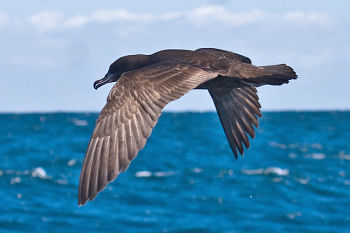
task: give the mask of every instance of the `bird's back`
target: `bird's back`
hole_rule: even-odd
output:
[[[179,63],[185,63],[193,65],[205,69],[220,70],[227,69],[234,63],[241,63],[242,58],[249,59],[240,55],[232,53],[227,51],[207,48],[203,48],[195,51],[189,50],[178,50],[174,49],[164,50],[158,52],[151,55],[149,55],[150,59],[154,62],[163,62],[167,61]]]
[[[160,51],[150,55],[154,60],[156,60],[160,61],[161,60],[188,61],[203,60],[201,61],[208,60],[214,60],[218,58],[222,58],[224,57],[229,59],[234,60],[240,61],[244,63],[250,63],[251,65],[251,61],[249,58],[239,54],[224,50],[212,48],[199,48],[201,49],[193,50],[172,49],[162,50]]]

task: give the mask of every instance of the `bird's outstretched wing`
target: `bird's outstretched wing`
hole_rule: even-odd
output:
[[[112,89],[107,99],[107,103],[101,112],[99,116],[83,162],[79,183],[78,204],[83,205],[89,200],[93,200],[99,191],[103,190],[109,182],[113,181],[117,177],[119,173],[126,170],[139,151],[143,148],[165,105],[170,102],[180,97],[200,84],[216,77],[218,74],[212,71],[200,69],[187,64],[177,63],[165,62],[152,65],[130,72],[124,73]]]
[[[246,86],[248,87],[236,88],[229,90],[209,89],[209,92],[213,100],[230,146],[236,158],[238,158],[238,154],[237,149],[243,155],[244,151],[242,143],[247,148],[249,148],[249,141],[247,134],[254,139],[255,135],[253,125],[258,126],[258,117],[262,116],[259,109],[261,107],[258,101],[257,89],[254,87]]]

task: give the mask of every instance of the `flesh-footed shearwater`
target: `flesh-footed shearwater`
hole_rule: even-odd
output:
[[[79,184],[78,204],[83,205],[89,200],[93,200],[99,191],[100,192],[122,172],[127,169],[131,161],[144,146],[164,107],[170,102],[177,99],[193,89],[204,89],[208,90],[214,102],[220,120],[233,153],[238,159],[238,152],[243,155],[244,147],[249,148],[248,134],[253,139],[255,135],[254,126],[258,127],[258,119],[261,115],[256,87],[263,85],[282,85],[298,77],[292,68],[284,64],[265,66],[254,66],[249,58],[229,51],[211,48],[202,48],[194,51],[188,50],[163,50],[150,55],[132,55],[121,57],[111,64],[105,77],[95,82],[94,86],[95,90],[106,83],[116,82],[108,96],[107,101],[98,118],[82,166]]]

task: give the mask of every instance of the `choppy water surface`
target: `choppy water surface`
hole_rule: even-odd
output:
[[[212,232],[350,232],[350,112],[265,112],[256,136],[245,156],[236,161],[227,142],[216,113],[166,113],[162,115],[146,146],[132,163],[127,172],[123,174],[92,202],[82,207],[77,206],[78,181],[83,158],[97,115],[61,113],[53,114],[0,114],[0,193],[1,199],[0,232],[7,232]]]

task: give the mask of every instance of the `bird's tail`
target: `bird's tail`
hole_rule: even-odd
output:
[[[261,77],[254,79],[254,83],[258,84],[259,85],[266,85],[264,84],[273,85],[281,85],[289,82],[289,80],[298,78],[296,74],[292,68],[284,64],[278,64],[280,65],[260,66],[260,68],[265,69],[263,70],[270,74],[269,75],[265,75]]]

